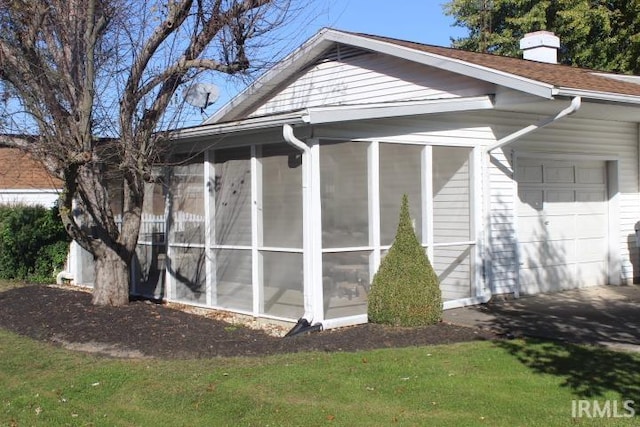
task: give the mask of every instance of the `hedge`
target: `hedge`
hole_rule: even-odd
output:
[[[55,280],[55,276],[63,267],[68,251],[70,239],[65,231],[60,218],[57,207],[47,208],[40,206],[12,205],[0,205],[0,279],[21,280],[36,283],[51,283]]]

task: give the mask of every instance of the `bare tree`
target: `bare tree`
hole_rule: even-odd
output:
[[[291,11],[289,0],[169,0],[156,2],[115,0],[0,0],[0,85],[14,95],[12,121],[28,125],[29,137],[0,137],[0,143],[21,148],[43,163],[52,175],[64,182],[59,207],[68,234],[94,256],[96,269],[93,304],[122,306],[129,301],[130,269],[140,228],[145,182],[152,180],[152,167],[159,159],[166,130],[171,127],[177,89],[204,72],[245,73],[251,71],[250,55],[265,35],[281,24]],[[119,229],[109,202],[115,185],[123,190],[122,221]],[[86,223],[81,223],[74,215],[74,209],[83,211]],[[107,171],[116,171],[120,181],[115,184]]]

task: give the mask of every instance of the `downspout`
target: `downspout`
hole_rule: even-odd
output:
[[[486,148],[486,152],[490,154],[494,150],[500,148],[509,144],[532,132],[547,126],[563,118],[576,112],[581,107],[581,97],[576,95],[572,100],[570,105],[553,116],[550,116],[511,134],[504,137]]]
[[[302,162],[303,171],[302,176],[303,221],[303,247],[304,269],[303,292],[303,301],[304,313],[292,330],[286,334],[287,337],[299,334],[323,330],[320,323],[312,324],[314,308],[313,303],[313,270],[312,259],[310,255],[313,247],[311,239],[313,231],[310,216],[312,212],[310,188],[311,176],[311,149],[302,141],[295,137],[292,126],[288,124],[283,124],[283,136],[286,143],[303,153]]]

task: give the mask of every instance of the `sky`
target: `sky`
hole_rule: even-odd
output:
[[[443,0],[312,0],[312,17],[301,17],[306,21],[303,26],[298,22],[293,24],[300,28],[287,44],[287,51],[293,50],[325,26],[341,30],[379,35],[442,46],[451,46],[451,38],[463,37],[467,34],[465,29],[453,26],[453,18],[444,15],[442,6]],[[203,116],[199,112],[192,114],[186,125],[191,126],[200,123],[204,117],[213,114],[237,94],[243,87],[236,82],[220,81],[214,83],[220,87],[220,98],[206,110]]]

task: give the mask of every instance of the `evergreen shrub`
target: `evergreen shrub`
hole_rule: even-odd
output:
[[[375,275],[368,298],[368,316],[370,322],[399,326],[420,326],[438,323],[441,319],[442,313],[442,301],[438,278],[423,248],[420,244],[414,232],[409,212],[409,203],[406,193],[402,199],[399,224],[394,242]]]
[[[0,206],[0,279],[21,280],[37,283],[52,283],[55,279],[55,274],[63,268],[68,251],[70,239],[64,229],[57,207],[47,208],[40,206],[12,205]]]

